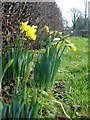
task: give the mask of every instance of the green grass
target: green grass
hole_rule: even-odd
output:
[[[36,92],[37,90],[36,91],[34,84],[35,86],[33,79],[34,81],[33,70],[34,66],[37,60],[38,54],[40,52],[44,52],[43,50],[37,51],[33,51],[35,55],[34,58],[32,66],[32,72],[28,78],[26,94],[27,94],[26,102],[30,104],[32,100],[33,99],[31,99],[35,91],[36,98],[35,99],[37,98],[38,102],[39,102],[38,113],[36,116],[36,118],[52,118],[65,117],[69,116],[72,118],[81,118],[88,117],[88,77],[88,39],[86,38],[75,37],[71,37],[67,39],[69,40],[73,43],[74,43],[77,48],[77,51],[71,51],[67,49],[64,53],[61,63],[61,64],[55,79],[55,85],[53,86],[53,90],[47,90],[50,92],[47,92],[43,91],[41,95],[40,92],[41,92],[38,88],[38,92]],[[21,81],[20,88],[20,92],[23,87]],[[25,97],[24,94],[23,97]],[[64,113],[66,112],[67,114]],[[63,108],[64,106],[64,110]],[[26,76],[27,78],[27,75]],[[39,94],[36,94],[37,93]]]
[[[69,40],[74,43],[77,48],[77,50],[76,52],[70,51],[69,50],[65,52],[65,56],[64,54],[60,67],[60,70],[58,70],[58,73],[56,77],[56,81],[60,81],[59,82],[62,86],[62,87],[57,89],[58,93],[59,91],[62,97],[60,99],[64,105],[66,111],[72,118],[87,117],[88,113],[88,40],[87,38],[75,37],[70,37]]]

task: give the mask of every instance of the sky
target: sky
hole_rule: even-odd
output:
[[[72,21],[71,8],[74,8],[79,9],[84,15],[85,7],[85,2],[86,0],[56,0],[56,1],[62,12],[62,14],[63,18],[67,20],[68,21],[68,25],[71,26],[72,26]],[[90,0],[88,0],[89,2]]]

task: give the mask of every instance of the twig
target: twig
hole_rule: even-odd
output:
[[[51,100],[54,102],[60,104],[63,111],[66,117],[70,119],[71,120],[72,120],[68,114],[66,112],[64,108],[62,103],[55,100]]]

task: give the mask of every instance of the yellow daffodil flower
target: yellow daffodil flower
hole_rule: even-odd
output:
[[[36,35],[35,34],[31,34],[30,37],[32,40],[36,40]]]
[[[44,27],[47,33],[48,31],[49,33],[49,27],[45,25]]]
[[[27,25],[28,23],[28,21],[24,22],[23,21],[21,27],[20,25],[20,30],[23,32],[28,30],[29,29],[29,25]]]
[[[35,29],[38,27],[33,25],[33,26],[26,25],[28,24],[28,21],[25,22],[22,22],[22,26],[21,24],[20,29],[23,33],[25,31],[26,32],[26,36],[31,39],[34,40],[36,40],[36,35],[35,34],[37,30]]]
[[[74,51],[76,51],[77,48],[73,45],[75,44],[67,44],[68,49]]]
[[[77,51],[75,50],[77,49],[74,44],[67,40],[64,41],[68,44],[67,45],[68,49],[73,51]]]
[[[59,32],[60,35],[62,35],[62,32]]]
[[[30,30],[26,31],[26,35],[27,37],[33,39],[31,40],[36,40],[36,34],[35,36],[36,29],[31,29],[33,28],[29,29]]]
[[[53,31],[50,31],[49,35],[50,33],[50,35],[53,34]]]

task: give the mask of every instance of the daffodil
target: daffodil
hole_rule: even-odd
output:
[[[68,49],[74,51],[76,51],[77,47],[76,49],[76,45],[75,47],[74,44],[70,43],[72,44],[67,44]]]
[[[20,29],[23,33],[25,31],[27,37],[33,40],[36,40],[36,35],[35,34],[37,30],[37,28],[36,30],[37,26],[32,25],[34,26],[27,25],[28,23],[28,21],[24,22],[22,22],[22,26],[21,24]]]
[[[36,40],[36,36],[33,32],[29,31],[27,31],[26,34],[27,37],[33,40]]]
[[[76,51],[77,48],[76,47],[74,44],[67,40],[64,41],[68,44],[67,45],[68,49],[74,51]]]
[[[59,32],[60,35],[62,35],[62,32]]]
[[[31,26],[28,30],[27,32],[26,30],[26,35],[27,37],[33,39],[31,40],[36,40],[36,35],[35,34],[37,30],[32,27]]]
[[[49,33],[49,27],[45,25],[44,27],[47,33],[48,31]]]
[[[31,34],[29,37],[33,40],[36,40],[36,35],[35,34]]]
[[[53,34],[53,31],[50,31],[49,33],[50,35]]]
[[[27,25],[28,23],[28,21],[24,22],[23,21],[20,27],[20,30],[23,32],[28,30],[29,29],[29,25]]]

